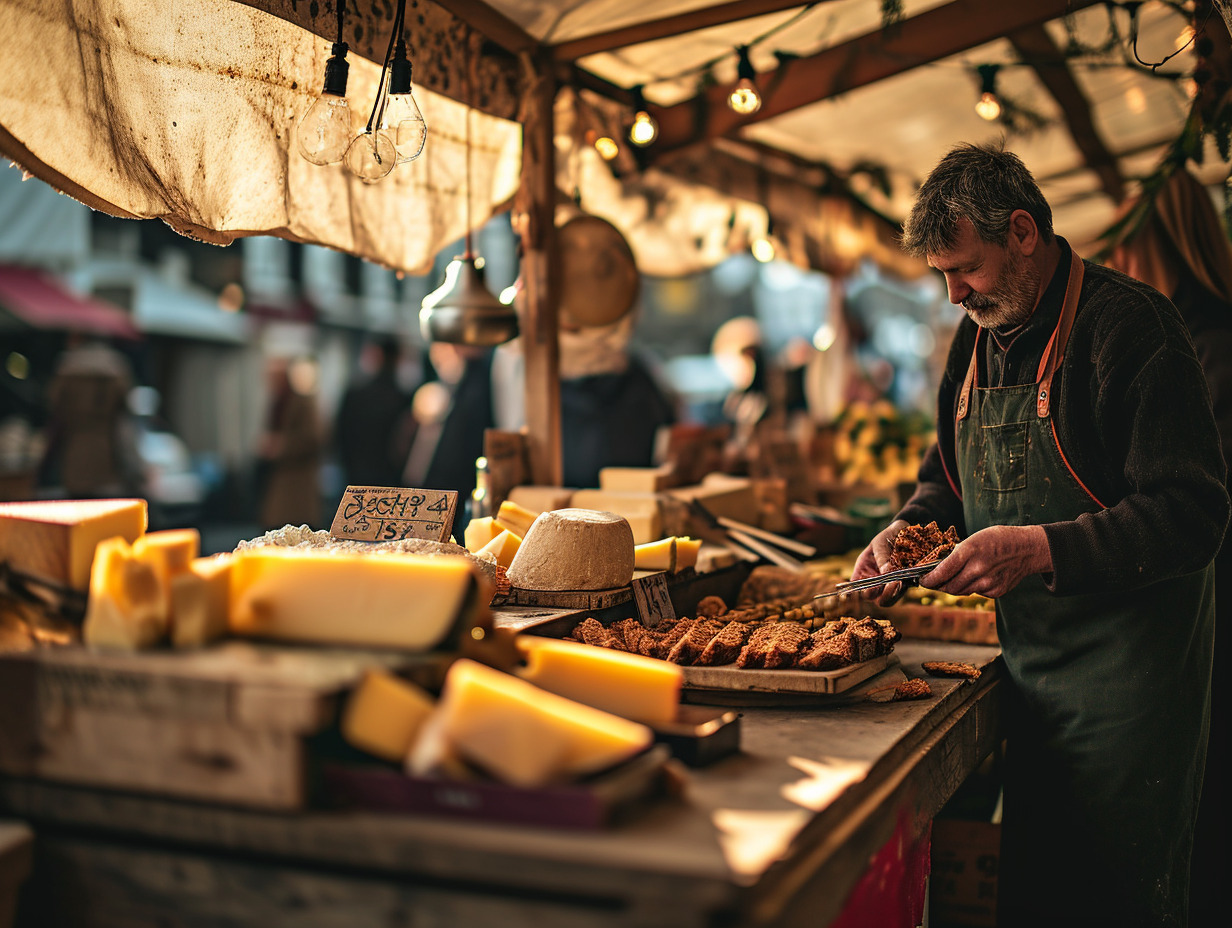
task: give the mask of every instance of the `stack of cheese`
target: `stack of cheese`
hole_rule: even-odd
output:
[[[346,704],[342,724],[343,736],[355,747],[404,767],[414,775],[475,776],[475,771],[519,787],[532,788],[593,773],[623,761],[649,747],[654,737],[648,725],[669,722],[677,716],[682,676],[679,667],[635,655],[602,650],[575,643],[522,636],[517,641],[528,662],[514,676],[470,660],[458,660],[449,669],[439,701],[417,686],[382,671],[370,671]]]

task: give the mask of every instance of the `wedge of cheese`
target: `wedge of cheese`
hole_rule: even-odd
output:
[[[435,701],[430,694],[418,686],[382,670],[368,670],[347,701],[341,721],[341,730],[346,742],[359,749],[400,765],[406,759],[418,732],[433,710]]]
[[[642,570],[659,570],[673,572],[677,571],[677,538],[673,536],[668,538],[636,545],[635,550],[635,569]]]
[[[166,634],[168,622],[168,598],[162,576],[156,568],[134,556],[130,545],[122,536],[102,540],[97,546],[91,573],[86,615],[82,631],[83,640],[88,646],[105,649],[137,650],[157,644]]]
[[[172,575],[169,580],[170,602],[170,630],[172,644],[177,648],[184,649],[201,647],[227,634],[230,605],[230,577],[234,558],[231,554],[196,558],[189,563],[187,569]]]
[[[493,517],[481,517],[470,520],[464,531],[464,546],[472,552],[477,552],[504,530]]]
[[[198,530],[190,528],[150,532],[143,535],[133,542],[132,549],[134,557],[152,567],[159,572],[164,589],[170,598],[171,578],[188,570],[191,563],[200,553],[200,536]]]
[[[661,491],[674,484],[675,470],[673,464],[666,464],[655,467],[604,467],[599,470],[599,488],[604,491],[653,493]]]
[[[520,537],[524,537],[537,516],[540,512],[527,509],[507,499],[501,503],[498,513],[494,518],[496,522],[501,528],[512,532]]]
[[[654,736],[648,727],[543,690],[513,676],[463,658],[451,665],[437,709],[441,736],[463,758],[501,781],[525,788],[535,788],[548,783],[594,772],[628,759],[648,747]]]
[[[681,666],[665,661],[570,641],[520,635],[517,642],[527,664],[516,672],[519,677],[548,691],[622,717],[652,725],[674,721],[678,713],[683,676]]]
[[[234,634],[285,640],[400,648],[421,651],[452,645],[480,619],[482,610],[477,576],[466,557],[405,554],[356,554],[315,549],[264,547],[238,552],[232,569],[230,629]]]
[[[7,562],[16,570],[85,592],[90,584],[92,562],[98,542],[117,535],[130,544],[145,532],[148,522],[147,503],[140,499],[107,499],[74,501],[28,501],[0,503],[0,562]]]
[[[551,591],[611,589],[628,585],[632,578],[634,569],[634,548],[632,532],[627,521],[615,513],[569,508],[541,513],[521,543],[508,569],[508,577],[512,586],[529,590]]]
[[[504,530],[479,550],[490,554],[495,558],[498,565],[508,569],[520,546],[521,538],[508,530]]]

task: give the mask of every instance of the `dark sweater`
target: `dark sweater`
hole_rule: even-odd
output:
[[[1224,463],[1207,385],[1191,339],[1176,308],[1159,292],[1111,269],[1086,263],[1081,295],[1064,362],[1053,384],[1053,409],[1060,446],[1082,482],[1108,508],[1045,527],[1054,567],[1048,589],[1062,595],[1137,588],[1204,567],[1219,549],[1230,514]],[[938,441],[921,464],[918,489],[897,517],[912,523],[954,524],[966,536],[962,504],[946,476],[960,480],[955,457],[954,410],[973,349],[978,326],[965,317],[955,333],[939,391]],[[985,337],[979,373],[980,384],[1009,386],[1035,382],[1039,360],[1058,320],[1070,265],[1070,246],[1061,238],[1062,258],[1037,308],[1021,333],[1002,351],[995,338]]]

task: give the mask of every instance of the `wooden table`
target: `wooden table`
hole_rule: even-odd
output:
[[[920,676],[924,659],[969,660],[989,667],[977,683],[931,678],[934,696],[917,702],[864,703],[839,707],[763,707],[742,709],[742,752],[707,768],[689,770],[683,798],[663,798],[607,831],[573,832],[366,813],[318,811],[275,813],[12,777],[0,779],[0,813],[27,820],[37,835],[34,875],[24,894],[23,909],[41,924],[89,926],[243,926],[313,928],[501,926],[601,926],[826,925],[836,916],[873,855],[904,821],[918,834],[999,739],[998,650],[985,646],[906,639],[896,649],[907,676]]]

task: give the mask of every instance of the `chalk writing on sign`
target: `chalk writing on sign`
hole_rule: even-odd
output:
[[[672,621],[676,618],[668,587],[665,573],[660,571],[632,580],[632,589],[640,620],[645,627],[652,628],[658,627],[661,623]]]
[[[457,504],[458,491],[405,488],[348,486],[338,507],[330,531],[334,538],[367,541],[394,541],[418,538],[445,542],[450,536]]]

